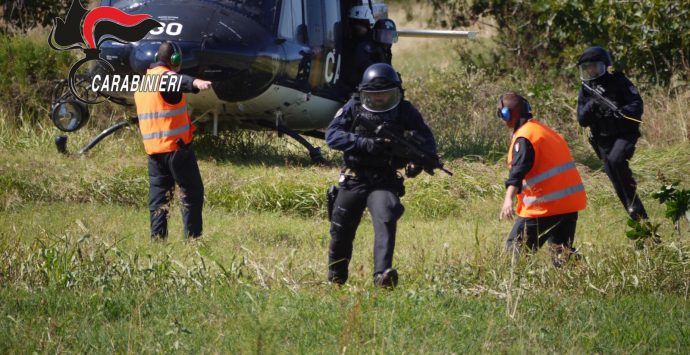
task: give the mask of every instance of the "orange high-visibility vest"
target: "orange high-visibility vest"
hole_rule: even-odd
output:
[[[147,92],[137,91],[134,96],[139,123],[139,126],[142,136],[146,153],[150,155],[170,152],[175,151],[179,148],[175,141],[181,138],[185,144],[191,143],[192,139],[193,127],[187,111],[187,106],[184,93],[180,102],[176,104],[169,104],[163,98],[160,92]],[[159,66],[154,68],[147,70],[147,75],[162,75],[172,71],[164,66]]]
[[[544,217],[580,211],[586,207],[586,194],[582,180],[578,172],[567,144],[562,136],[545,125],[533,119],[528,121],[516,131],[513,136],[508,155],[509,168],[512,161],[514,147],[517,139],[521,137],[525,138],[532,144],[535,154],[534,164],[523,180],[522,191],[518,196],[517,215],[526,218]]]

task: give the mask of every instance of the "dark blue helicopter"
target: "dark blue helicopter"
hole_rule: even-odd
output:
[[[387,18],[388,8],[383,2],[369,0],[103,0],[100,6],[111,6],[130,14],[149,14],[162,25],[150,31],[144,39],[134,43],[104,42],[100,47],[100,57],[112,65],[114,72],[121,75],[143,74],[153,60],[161,41],[172,41],[178,46],[182,57],[181,73],[212,81],[214,89],[187,97],[193,119],[204,131],[214,134],[227,129],[274,129],[295,139],[307,148],[314,159],[320,152],[301,136],[323,137],[323,131],[353,89],[342,81],[341,74],[352,62],[347,49],[351,48],[347,17],[353,7],[367,7],[374,19]],[[77,130],[88,118],[88,108],[68,94],[54,96],[52,119],[58,128],[67,132]],[[452,31],[398,30],[399,36],[422,37],[474,37],[474,32]],[[116,104],[133,105],[133,93],[104,92],[98,93]],[[121,123],[105,131],[80,152],[86,152],[106,136],[127,124]],[[96,67],[89,75],[99,73]]]

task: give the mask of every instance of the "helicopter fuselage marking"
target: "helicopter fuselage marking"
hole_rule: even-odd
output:
[[[340,75],[341,59],[341,55],[337,54],[337,61],[336,58],[336,51],[329,51],[326,58],[325,71],[325,78],[327,83],[334,84],[339,80]]]
[[[152,35],[160,35],[164,33],[170,36],[178,36],[182,33],[183,25],[177,22],[166,23],[160,22],[164,25],[154,29],[149,32]]]

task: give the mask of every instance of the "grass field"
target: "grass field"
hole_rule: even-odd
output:
[[[662,243],[639,249],[625,237],[627,216],[573,118],[573,84],[515,78],[485,78],[486,72],[461,68],[460,52],[454,50],[461,42],[401,42],[394,60],[404,75],[409,99],[417,103],[435,131],[453,177],[424,175],[407,182],[406,211],[400,223],[394,265],[402,276],[396,290],[380,290],[372,287],[372,226],[365,216],[357,235],[349,283],[342,288],[325,283],[329,223],[325,219],[325,189],[337,180],[339,154],[324,148],[330,166],[312,166],[303,151],[293,143],[269,134],[230,133],[226,136],[198,138],[196,144],[206,191],[203,241],[183,241],[177,202],[172,207],[169,241],[155,244],[149,240],[146,161],[137,131],[128,129],[106,140],[86,157],[58,155],[52,141],[57,132],[45,119],[0,116],[0,353],[155,353],[464,353],[468,352],[687,353],[690,348],[690,231],[684,222],[680,235],[664,217],[664,208],[649,196],[665,181],[680,181],[689,186],[690,152],[685,94],[665,99],[660,90],[645,94],[648,122],[632,164],[643,200],[654,222],[661,224]],[[534,256],[513,260],[502,251],[511,223],[497,221],[504,190],[506,131],[493,118],[495,96],[508,88],[529,92],[537,113],[567,136],[587,188],[590,206],[580,214],[576,243],[585,259],[555,270],[544,249]],[[71,152],[84,145],[105,123],[100,121],[69,137]],[[39,124],[16,124],[24,120]]]
[[[204,241],[196,243],[182,241],[180,217],[173,212],[169,242],[151,243],[148,237],[148,214],[145,203],[147,185],[145,162],[135,130],[122,133],[85,158],[60,156],[52,149],[52,130],[19,130],[3,127],[0,173],[0,351],[4,353],[47,352],[171,352],[309,353],[518,351],[523,352],[685,352],[690,344],[688,289],[690,282],[690,244],[665,222],[662,226],[663,244],[638,251],[625,237],[625,217],[603,172],[581,164],[591,206],[581,214],[576,241],[586,260],[559,270],[552,267],[545,251],[513,263],[501,250],[511,224],[496,220],[503,192],[504,164],[458,158],[448,163],[457,176],[422,176],[408,183],[407,211],[400,224],[395,263],[401,274],[401,286],[392,292],[372,287],[372,227],[366,217],[357,235],[350,283],[340,289],[324,282],[329,227],[324,218],[324,189],[337,178],[337,168],[309,166],[293,145],[259,135],[253,151],[276,150],[248,161],[240,157],[217,158],[202,153],[200,162],[207,189]],[[657,174],[662,170],[668,179],[685,179],[690,167],[690,147],[684,144],[641,149],[632,162],[653,220],[662,221],[663,209],[647,196],[658,187]],[[73,135],[74,146],[84,142],[92,131]]]

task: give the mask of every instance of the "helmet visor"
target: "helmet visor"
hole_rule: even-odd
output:
[[[374,29],[374,40],[380,43],[392,45],[398,41],[398,34],[396,30],[386,29]]]
[[[594,62],[590,61],[588,62],[584,62],[579,65],[581,80],[588,81],[596,79],[600,77],[605,74],[606,70],[606,66],[603,62],[599,61]]]
[[[390,89],[374,91],[368,90],[361,90],[360,95],[362,105],[365,109],[371,112],[383,112],[388,111],[398,106],[402,98],[402,94],[400,88],[396,87]]]

